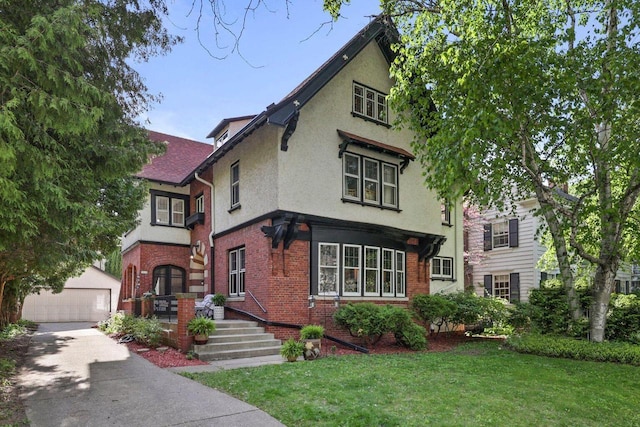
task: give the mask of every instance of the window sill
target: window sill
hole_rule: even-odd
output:
[[[150,224],[151,226],[166,227],[183,229],[187,229],[188,228],[183,225],[173,225],[169,224],[155,223],[151,222]]]
[[[449,227],[449,228],[453,227],[453,224],[450,222],[442,222],[441,225],[444,226]]]
[[[452,282],[456,281],[451,277],[437,276],[433,276],[432,275],[431,280],[438,281],[443,281]]]
[[[387,128],[391,128],[392,126],[386,122],[381,121],[371,117],[352,111],[351,113],[353,117],[355,117],[363,119],[363,120],[371,122],[377,125],[383,126]]]
[[[388,210],[398,212],[402,212],[402,210],[396,207],[391,207],[378,204],[366,203],[358,200],[348,199],[343,197],[342,199],[341,199],[343,203],[350,203],[358,205],[376,208],[383,210]]]
[[[241,207],[241,205],[239,204],[237,205],[236,205],[232,207],[228,210],[228,213],[231,213],[240,209]]]
[[[245,300],[245,296],[243,295],[241,296],[228,296],[227,298],[227,302],[244,302]]]

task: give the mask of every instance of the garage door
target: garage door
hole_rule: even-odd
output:
[[[110,311],[110,289],[81,289],[67,288],[57,295],[49,291],[44,291],[37,295],[31,295],[26,298],[23,310],[23,318],[37,322],[101,321],[108,318]]]

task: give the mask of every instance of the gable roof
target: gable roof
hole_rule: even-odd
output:
[[[268,123],[283,127],[290,125],[295,126],[299,108],[303,106],[373,40],[377,43],[386,59],[390,65],[395,56],[390,45],[398,39],[398,32],[387,16],[379,15],[358,33],[328,60],[279,102],[268,106],[264,111],[256,116],[242,129],[233,136],[195,169],[194,173],[201,173],[221,158],[229,151],[260,127]],[[193,173],[181,183],[185,185],[193,179]]]
[[[213,152],[213,145],[153,131],[148,131],[149,139],[156,142],[161,142],[166,144],[166,150],[164,154],[154,157],[149,161],[136,176],[142,178],[158,182],[179,185],[192,174],[193,170],[205,159]]]

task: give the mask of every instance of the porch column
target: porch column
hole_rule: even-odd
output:
[[[193,337],[187,334],[187,325],[190,320],[195,317],[195,305],[196,293],[177,293],[176,297],[178,304],[178,314],[177,337],[177,343],[180,350],[186,352],[190,350],[192,343]]]

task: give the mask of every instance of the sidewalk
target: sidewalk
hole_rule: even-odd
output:
[[[246,403],[169,371],[157,367],[91,327],[90,323],[50,323],[41,325],[32,340],[27,361],[21,372],[19,380],[27,410],[27,415],[32,427],[49,426],[209,426],[284,426],[279,422],[264,412]],[[211,370],[226,368],[212,365]]]

